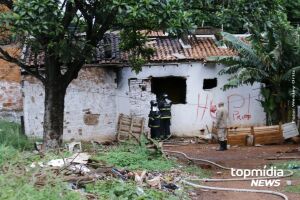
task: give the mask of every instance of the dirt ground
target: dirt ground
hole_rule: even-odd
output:
[[[251,169],[261,169],[264,165],[277,162],[283,162],[285,161],[271,160],[266,160],[266,158],[277,156],[300,156],[300,152],[292,153],[285,153],[299,147],[299,145],[293,145],[289,144],[285,145],[274,145],[258,147],[231,147],[228,151],[220,152],[215,150],[217,146],[216,144],[190,144],[186,145],[171,146],[165,145],[164,148],[166,150],[181,151],[187,154],[188,156],[196,158],[202,158],[210,160],[228,167]],[[238,192],[212,191],[197,189],[196,194],[192,198],[195,200],[279,200],[283,198],[266,194]],[[250,181],[221,182],[205,183],[205,185],[212,186],[231,188],[258,189],[277,191],[283,192],[287,180],[292,180],[292,184],[300,184],[300,180],[296,178],[285,178],[281,180],[281,185],[278,187],[251,187]],[[208,170],[212,170],[213,178],[232,178],[229,171],[213,167]],[[300,200],[300,194],[282,192],[289,197],[289,200]],[[187,162],[182,156],[178,156],[180,161]],[[203,163],[198,162],[194,164],[206,167]]]

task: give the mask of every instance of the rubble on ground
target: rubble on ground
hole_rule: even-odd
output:
[[[96,197],[91,194],[86,194],[83,185],[101,180],[110,180],[117,179],[125,182],[130,181],[134,181],[141,192],[143,191],[143,188],[150,188],[168,192],[172,192],[181,188],[181,181],[183,177],[188,177],[189,174],[179,169],[173,169],[167,172],[140,170],[130,170],[114,167],[93,159],[89,153],[83,152],[77,152],[83,150],[80,142],[73,142],[65,146],[66,150],[73,153],[73,155],[65,158],[57,158],[44,163],[40,162],[33,162],[30,166],[30,168],[41,168],[40,173],[36,174],[36,180],[35,185],[39,187],[45,185],[49,181],[44,171],[50,170],[54,172],[54,174],[59,174],[63,176],[62,180],[68,183],[69,188],[82,194],[89,197],[87,199],[96,199]],[[161,152],[162,150],[162,144],[154,140],[148,138],[146,141],[146,147],[150,150]],[[93,140],[93,146],[96,144]]]

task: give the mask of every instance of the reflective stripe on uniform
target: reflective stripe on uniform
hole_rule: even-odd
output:
[[[150,128],[160,128],[160,126],[159,125],[155,126],[150,125]]]
[[[159,110],[171,110],[171,108],[162,108]]]
[[[161,119],[170,119],[172,117],[170,116],[164,116],[166,117],[161,117]]]

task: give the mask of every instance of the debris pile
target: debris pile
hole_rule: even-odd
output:
[[[165,172],[142,170],[129,170],[108,165],[107,163],[94,159],[93,156],[88,153],[82,152],[77,152],[82,150],[81,143],[73,142],[66,145],[66,149],[74,155],[64,158],[54,159],[44,163],[40,162],[35,162],[31,163],[30,168],[39,169],[39,173],[36,176],[36,180],[35,185],[41,187],[52,181],[47,176],[46,171],[51,171],[60,176],[64,182],[68,182],[69,188],[91,199],[98,199],[95,195],[86,193],[85,184],[92,183],[98,181],[118,180],[125,182],[134,182],[141,191],[145,188],[161,190],[167,192],[172,192],[179,189],[180,182],[183,176],[188,176],[188,174],[178,169],[172,169],[171,171]],[[146,140],[146,147],[151,146],[153,149],[161,151],[161,147],[154,141],[150,140]]]

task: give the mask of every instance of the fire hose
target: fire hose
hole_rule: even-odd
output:
[[[242,192],[261,193],[275,195],[280,197],[284,199],[284,200],[288,200],[288,197],[284,194],[279,192],[267,190],[244,189],[234,188],[230,188],[216,187],[208,186],[192,183],[191,181],[213,182],[237,181],[247,181],[251,180],[268,179],[277,179],[282,178],[289,177],[293,175],[293,171],[289,170],[284,170],[289,173],[282,176],[263,177],[247,178],[239,178],[219,179],[186,179],[182,180],[182,184],[183,183],[190,186],[203,189],[212,190],[225,191]],[[182,155],[187,159],[191,161],[198,161],[205,162],[225,170],[229,170],[234,169],[224,166],[223,166],[212,161],[206,159],[194,158],[190,157],[184,153],[179,151],[175,151],[163,150],[163,152],[168,153],[173,153]]]

